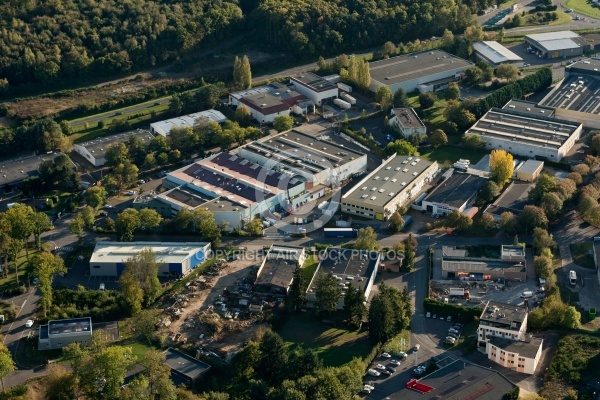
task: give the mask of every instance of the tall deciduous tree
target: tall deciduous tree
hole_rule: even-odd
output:
[[[37,212],[30,215],[32,226],[32,232],[34,236],[35,240],[36,246],[39,250],[41,247],[41,234],[44,232],[49,230],[53,228],[53,225],[48,215],[42,212]]]
[[[518,78],[519,70],[515,65],[509,64],[502,64],[497,68],[496,72],[496,76],[501,79],[505,79],[509,82],[512,82]]]
[[[338,285],[338,283],[331,273],[326,274],[320,273],[315,279],[314,292],[315,290],[315,308],[318,314],[324,315],[325,314],[330,314],[336,311],[338,302],[342,296],[342,292]]]
[[[429,143],[436,148],[442,145],[443,145],[447,144],[448,140],[446,133],[443,130],[439,129],[434,129],[429,136]]]
[[[83,217],[79,212],[71,221],[69,227],[69,229],[70,233],[75,234],[78,238],[79,242],[82,242],[84,236],[84,232],[85,222]]]
[[[132,272],[124,271],[119,278],[119,282],[121,290],[121,298],[125,307],[130,315],[137,315],[142,309],[142,304],[144,297],[144,293],[137,281],[136,276]]]
[[[127,209],[119,214],[116,221],[116,231],[118,240],[127,242],[133,240],[133,235],[135,230],[141,226],[141,223],[138,211],[130,208],[131,209]]]
[[[147,248],[142,250],[131,258],[126,261],[124,272],[131,273],[135,278],[143,292],[144,302],[146,305],[150,304],[160,295],[161,289],[161,285],[158,278],[158,264],[156,259],[156,255],[151,249]]]
[[[53,298],[53,292],[52,285],[54,277],[66,273],[67,271],[62,258],[48,252],[43,252],[36,255],[33,261],[33,275],[39,278],[38,288],[41,293],[40,300],[39,302],[43,309],[44,317],[46,317],[48,309],[52,306]]]
[[[379,249],[379,245],[377,243],[377,235],[373,229],[370,225],[369,227],[359,229],[358,236],[353,248],[360,250],[375,250]]]
[[[394,97],[391,91],[388,86],[380,86],[377,90],[375,97],[376,102],[380,104],[381,109],[386,112],[390,109],[393,104]]]
[[[493,180],[501,187],[510,180],[514,172],[514,168],[513,155],[503,150],[493,150],[490,155],[490,160],[489,162],[491,174],[491,179]]]
[[[10,352],[8,348],[2,344],[0,347],[0,380],[2,384],[3,390],[4,392],[4,378],[14,371],[16,368],[15,362],[13,360]]]
[[[288,351],[281,337],[276,333],[270,330],[266,330],[259,344],[259,348],[261,356],[258,363],[259,367],[257,371],[268,383],[277,384],[281,376],[287,365],[288,359]]]
[[[275,117],[274,121],[273,126],[277,131],[277,132],[281,132],[289,130],[293,127],[294,121],[293,117],[285,115],[283,115]]]
[[[402,88],[400,88],[394,93],[393,100],[393,106],[396,108],[405,108],[410,107],[410,103],[407,96],[405,92]]]
[[[401,214],[397,211],[395,211],[390,217],[388,220],[390,230],[396,233],[401,231],[404,225],[404,221]]]
[[[92,186],[86,190],[84,194],[84,198],[87,204],[95,209],[105,204],[107,197],[107,193],[103,186]]]

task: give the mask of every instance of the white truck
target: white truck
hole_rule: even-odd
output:
[[[449,291],[449,295],[452,296],[464,296],[465,292],[465,289],[463,288],[450,288]]]
[[[351,104],[339,98],[335,98],[337,99],[334,99],[334,104],[336,105],[342,109],[346,110],[351,108]]]
[[[338,88],[346,92],[352,92],[352,87],[349,85],[339,82],[337,84]]]
[[[355,105],[356,103],[356,99],[348,94],[349,93],[341,92],[339,96],[344,100],[352,105]]]

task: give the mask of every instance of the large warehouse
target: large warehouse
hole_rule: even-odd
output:
[[[289,116],[291,111],[300,114],[306,113],[311,102],[306,100],[305,96],[285,85],[276,82],[269,85],[259,87],[236,92],[230,93],[229,98],[230,104],[235,106],[244,105],[250,110],[252,117],[261,123],[272,123],[277,116]]]
[[[466,131],[465,135],[474,134],[479,135],[486,143],[486,150],[501,149],[512,154],[528,158],[543,157],[552,161],[559,161],[565,156],[580,137],[582,129],[582,124],[540,115],[536,116],[529,113],[523,113],[507,109],[492,108],[470,128]]]
[[[439,165],[413,156],[398,156],[394,154],[384,161],[379,167],[374,170],[342,196],[341,203],[343,212],[379,220],[387,219],[399,206],[404,206],[414,199],[426,184],[430,183],[439,170]]]
[[[330,101],[338,97],[338,86],[334,83],[313,73],[310,72],[290,77],[290,82],[294,87],[296,91],[302,94],[309,99],[315,104],[320,106],[324,102]]]
[[[416,90],[423,92],[442,90],[451,82],[460,80],[465,70],[475,65],[470,62],[438,49],[412,53],[369,63],[371,79],[370,90],[374,92],[381,86],[388,86],[393,94],[401,87],[407,94]]]
[[[525,251],[522,246],[505,245],[500,246],[500,257],[495,259],[487,257],[475,257],[469,254],[467,248],[444,246],[442,248],[442,275],[444,279],[453,279],[483,281],[488,280],[495,280],[499,278],[506,279],[526,281],[526,260]]]
[[[228,119],[219,111],[211,109],[191,114],[157,122],[150,124],[150,129],[153,134],[157,134],[165,137],[170,135],[170,131],[174,128],[193,128],[199,121],[223,123]]]
[[[3,187],[8,193],[10,185],[15,185],[30,177],[39,175],[39,168],[42,163],[47,160],[54,160],[60,153],[52,153],[48,154],[43,154],[38,156],[34,155],[26,157],[20,157],[3,161],[0,170],[0,187]]]
[[[170,205],[173,215],[183,208],[191,210],[201,207],[213,212],[219,225],[226,223],[229,229],[236,229],[256,217],[267,217],[270,213],[283,210],[294,214],[306,204],[323,196],[329,186],[337,186],[354,175],[366,171],[367,155],[350,149],[326,138],[319,139],[296,131],[290,131],[260,139],[242,147],[231,153],[219,153],[169,173],[163,181],[163,186],[167,191],[156,196],[156,199]]]
[[[496,41],[481,41],[473,44],[473,49],[477,58],[483,61],[492,67],[496,68],[502,64],[511,64],[521,68],[524,62],[522,58]]]
[[[120,276],[125,268],[125,263],[143,250],[148,249],[152,250],[156,256],[156,260],[159,265],[158,277],[178,277],[185,276],[208,258],[211,252],[211,244],[204,242],[136,242],[132,243],[116,242],[98,242],[89,261],[91,276],[110,276],[115,277]]]
[[[545,106],[554,108],[556,118],[581,123],[587,128],[600,129],[600,96],[597,95],[600,93],[600,60],[591,58],[580,61],[569,66],[565,67],[565,77],[562,82],[553,89],[540,103]]]
[[[136,129],[138,130],[118,134],[110,136],[97,138],[80,144],[74,144],[73,149],[74,151],[82,156],[95,167],[103,166],[106,161],[104,157],[107,149],[109,146],[128,141],[132,137],[136,137],[145,144],[148,144],[154,137],[148,130]]]
[[[591,49],[590,45],[582,38],[578,34],[571,31],[558,31],[527,35],[525,37],[525,42],[528,47],[528,51],[535,53],[543,58],[558,58],[573,57],[582,55],[586,51]]]
[[[445,216],[450,214],[456,209],[462,213],[471,205],[475,202],[480,189],[488,179],[478,176],[465,173],[454,173],[440,183],[423,199],[421,205],[422,209],[431,214]]]

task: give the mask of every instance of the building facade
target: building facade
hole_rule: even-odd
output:
[[[530,159],[531,160],[526,160],[523,164],[519,166],[515,173],[516,179],[527,182],[532,182],[536,180],[542,172],[544,165],[543,161],[534,160]]]
[[[337,85],[333,82],[317,75],[311,72],[309,72],[290,77],[290,83],[294,86],[295,90],[309,99],[315,104],[319,106],[325,102],[329,102],[338,97],[339,90]]]
[[[486,348],[488,342],[493,338],[501,338],[508,339],[512,341],[525,340],[526,336],[528,312],[527,307],[519,306],[515,306],[510,304],[488,301],[480,317],[480,322],[478,332],[478,346],[481,348]]]
[[[91,344],[92,332],[92,322],[90,317],[77,318],[58,320],[50,320],[47,325],[42,325],[39,327],[38,350],[53,350],[60,349],[72,343],[79,343],[84,346]]]
[[[492,337],[486,344],[486,353],[489,359],[496,363],[521,373],[533,375],[541,359],[542,355],[542,351],[543,339],[532,338],[527,341],[517,341]]]
[[[144,250],[150,249],[155,255],[158,266],[158,277],[181,277],[186,275],[205,261],[211,255],[211,244],[206,242],[136,242],[132,243],[118,242],[98,242],[89,262],[91,276],[106,276],[119,277],[124,270],[126,262]]]
[[[527,269],[525,251],[522,247],[516,246],[502,245],[501,248],[500,258],[473,257],[469,255],[466,248],[445,246],[442,247],[442,275],[444,279],[453,279],[477,281],[506,280],[504,279],[525,282],[527,277]]]
[[[304,247],[294,246],[286,246],[272,244],[257,273],[257,278],[255,282],[255,290],[258,291],[282,294],[287,294],[294,278],[294,273],[297,268],[301,267],[306,259],[306,252]]]
[[[547,58],[551,59],[581,56],[586,51],[591,49],[590,45],[582,38],[577,34],[571,31],[556,31],[537,34],[525,35],[525,43],[529,52],[534,53],[543,58]]]
[[[408,138],[413,135],[426,135],[427,131],[426,127],[413,108],[395,108],[391,110],[390,117],[388,121],[389,126],[404,137]]]
[[[173,128],[193,128],[199,123],[206,123],[215,122],[221,124],[228,120],[220,111],[211,109],[191,114],[170,119],[153,123],[150,124],[150,130],[152,134],[165,137],[169,136],[170,132]]]
[[[495,41],[481,41],[473,44],[473,49],[477,58],[494,68],[496,68],[502,64],[511,64],[521,68],[524,63],[522,58],[499,43]]]

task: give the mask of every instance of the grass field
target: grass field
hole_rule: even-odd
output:
[[[8,270],[8,276],[0,278],[0,293],[9,292],[15,288],[16,288],[16,280],[14,266],[14,262],[11,261]],[[27,266],[28,264],[25,251],[23,249],[17,259],[18,270],[19,280],[19,285],[28,285],[28,270]],[[30,247],[29,252],[29,256],[30,260],[32,259],[37,252],[38,251]]]
[[[407,352],[411,348],[410,341],[410,330],[404,330],[397,335],[387,343],[385,345],[383,351],[390,353],[395,353],[401,351]],[[404,339],[404,345],[402,345],[402,339]]]
[[[443,115],[447,105],[447,101],[442,98],[443,93],[438,93],[438,99],[432,107],[423,111],[423,115],[422,119],[428,121],[426,122],[424,121],[425,124],[428,124],[435,128],[439,127],[445,120]],[[408,98],[410,103],[410,107],[417,109],[419,108],[419,98],[418,94],[411,94]]]
[[[563,3],[563,7],[568,8],[573,8],[574,12],[584,14],[596,18],[600,18],[600,8],[596,7],[588,0],[565,0]]]
[[[573,261],[578,265],[585,268],[596,269],[595,263],[593,257],[589,253],[592,249],[593,245],[590,243],[578,243],[576,244],[571,244],[570,247],[572,255]]]
[[[472,164],[476,164],[483,156],[487,154],[486,152],[467,149],[450,146],[441,146],[429,153],[421,154],[421,156],[431,161],[436,161],[442,165],[446,162],[453,163],[462,158],[469,159]]]
[[[310,282],[318,266],[318,261],[317,256],[313,255],[309,257],[308,257],[304,263],[302,267],[302,274],[307,282]]]
[[[368,332],[365,330],[357,332],[331,326],[325,324],[319,319],[313,318],[311,313],[305,313],[290,318],[278,332],[289,347],[301,345],[314,349],[322,359],[325,366],[340,366],[350,361],[355,357],[365,358],[371,351],[373,346],[368,339]]]

